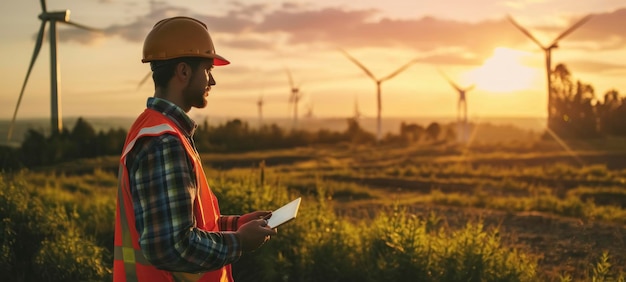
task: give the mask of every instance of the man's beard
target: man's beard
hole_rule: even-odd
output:
[[[203,108],[207,106],[207,101],[204,96],[205,92],[206,92],[206,88],[202,88],[202,89],[192,87],[188,84],[183,90],[183,94],[186,104],[192,107],[201,108]]]

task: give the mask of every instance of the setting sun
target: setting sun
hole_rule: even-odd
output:
[[[531,88],[539,76],[538,70],[524,65],[522,59],[528,54],[522,51],[501,47],[497,47],[490,58],[486,59],[482,66],[466,73],[467,80],[476,85],[477,89],[490,92],[495,92],[508,93],[527,89]]]

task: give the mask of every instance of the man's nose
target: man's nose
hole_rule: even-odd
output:
[[[210,72],[209,75],[209,85],[212,86],[216,85],[216,82],[212,74]]]

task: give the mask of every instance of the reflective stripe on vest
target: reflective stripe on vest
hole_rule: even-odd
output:
[[[122,154],[122,158],[126,159],[125,158],[129,151],[133,148],[135,143],[139,137],[146,136],[154,136],[159,135],[166,132],[175,132],[174,128],[167,124],[160,124],[155,126],[143,128],[139,131],[136,137],[131,140],[125,148],[125,149]]]
[[[126,277],[126,281],[138,281],[137,277],[136,264],[137,263],[144,265],[150,265],[150,263],[146,260],[141,251],[133,248],[132,237],[130,233],[130,228],[127,217],[126,206],[123,195],[125,189],[121,188],[125,185],[125,179],[120,177],[118,188],[118,202],[120,217],[122,241],[122,246],[114,246],[114,260],[123,260],[124,264],[124,270]],[[123,171],[123,167],[121,165],[117,175],[122,175]]]

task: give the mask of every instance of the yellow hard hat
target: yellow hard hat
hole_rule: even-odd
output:
[[[214,46],[205,24],[193,18],[187,17],[172,17],[157,22],[144,41],[142,63],[165,60],[183,57],[196,57],[213,59],[216,66],[230,64],[230,62],[221,56],[216,54]]]

